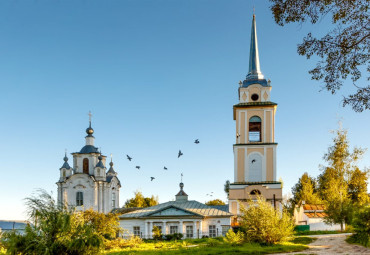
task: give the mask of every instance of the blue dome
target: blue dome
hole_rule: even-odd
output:
[[[98,148],[95,147],[91,145],[85,145],[80,151],[79,153],[85,153],[83,154],[90,153],[99,153]]]

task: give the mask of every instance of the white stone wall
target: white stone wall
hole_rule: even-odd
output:
[[[143,238],[151,238],[151,231],[154,225],[162,226],[162,234],[170,234],[170,226],[178,226],[178,232],[183,234],[186,239],[186,226],[193,226],[193,238],[198,238],[198,229],[199,231],[199,239],[204,235],[209,236],[209,225],[216,225],[216,235],[221,236],[222,234],[222,225],[230,226],[231,222],[231,218],[207,218],[202,220],[200,219],[191,219],[184,217],[186,218],[174,219],[124,219],[120,219],[120,227],[124,229],[125,231],[123,235],[126,238],[133,235],[133,226],[140,226],[140,230]],[[182,224],[182,230],[181,227],[181,222]],[[165,229],[164,226],[164,222],[165,224]]]

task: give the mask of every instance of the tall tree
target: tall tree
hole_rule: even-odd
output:
[[[344,223],[350,223],[352,216],[354,204],[349,193],[351,177],[358,175],[357,169],[358,171],[357,163],[365,151],[356,147],[351,153],[349,147],[349,142],[347,138],[347,131],[340,128],[334,132],[336,135],[333,139],[333,145],[328,148],[328,152],[324,156],[324,160],[329,164],[323,168],[323,172],[319,177],[319,190],[321,197],[326,203],[326,210],[327,216],[325,220],[329,223],[341,224],[342,231]]]
[[[301,24],[308,21],[314,24],[322,20],[325,16],[331,17],[332,27],[322,38],[316,38],[312,33],[308,33],[301,44],[298,45],[298,54],[304,56],[308,59],[315,55],[319,57],[320,59],[315,68],[309,71],[313,80],[323,80],[325,84],[325,88],[333,94],[337,92],[343,85],[343,81],[350,77],[356,90],[356,93],[344,96],[343,105],[351,105],[354,111],[360,112],[370,108],[370,86],[365,84],[360,87],[358,81],[362,75],[362,67],[366,68],[368,73],[370,70],[370,56],[369,52],[370,46],[370,23],[369,0],[317,0],[313,1],[301,0],[269,0],[273,3],[271,9],[276,22],[280,26],[290,23],[296,22]],[[370,77],[366,77],[369,81]]]
[[[369,203],[369,196],[367,192],[368,171],[362,171],[358,168],[356,167],[354,171],[351,173],[349,182],[348,187],[348,192],[352,202],[359,206]]]
[[[150,197],[144,197],[144,195],[139,191],[135,191],[134,193],[134,197],[130,199],[126,200],[125,205],[126,208],[139,207],[148,207],[153,206],[158,204],[158,197],[154,197],[153,195]]]
[[[307,172],[305,172],[295,185],[295,186],[292,187],[292,196],[293,194],[292,201],[293,205],[301,205],[303,201],[308,204],[318,204],[322,202],[318,195],[317,188],[316,180],[313,177],[309,176]]]

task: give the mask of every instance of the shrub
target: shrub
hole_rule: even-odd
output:
[[[365,246],[370,246],[370,206],[368,206],[358,210],[355,214],[352,224],[355,233],[352,237],[352,240]]]
[[[261,197],[257,197],[257,201],[255,202],[252,201],[248,202],[247,207],[240,203],[240,208],[241,212],[240,223],[241,229],[245,232],[246,236],[246,240],[250,242],[255,242],[263,244],[272,244],[278,242],[287,240],[291,236],[293,235],[294,224],[292,219],[287,212],[280,212],[279,210],[275,210],[271,204],[265,201],[265,199]]]
[[[207,241],[207,246],[213,247],[216,246],[220,245],[220,242],[218,240],[211,238],[210,237]]]
[[[162,240],[163,238],[162,231],[158,226],[154,226],[152,230],[153,234],[153,239],[158,240]]]
[[[165,235],[165,239],[169,241],[174,240],[179,240],[183,238],[183,234],[181,233],[176,233],[172,234],[169,234]]]
[[[118,238],[111,240],[106,240],[105,245],[105,249],[108,250],[118,248],[135,248],[142,244],[143,242],[141,238],[136,236],[132,236],[132,237],[128,239]]]
[[[234,229],[228,229],[230,230],[226,233],[226,237],[223,238],[224,242],[228,243],[233,246],[237,245],[241,245],[244,241],[245,237],[243,232],[239,231],[236,233],[232,230]]]

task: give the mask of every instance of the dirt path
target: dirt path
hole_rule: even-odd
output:
[[[328,254],[344,254],[342,255],[349,254],[351,255],[356,254],[370,254],[370,249],[358,245],[348,244],[345,240],[349,234],[331,234],[327,235],[310,236],[318,239],[308,245],[310,248],[301,252],[289,253],[284,253],[289,255],[296,254],[321,254],[319,255]]]

